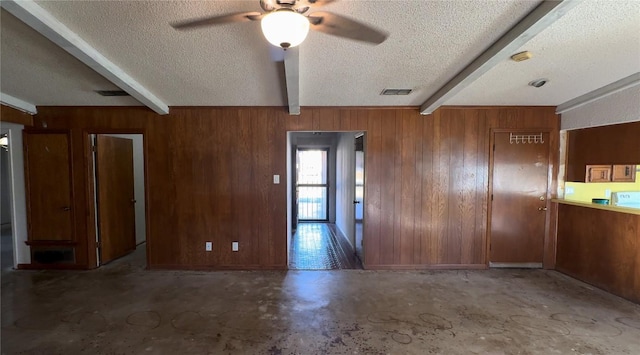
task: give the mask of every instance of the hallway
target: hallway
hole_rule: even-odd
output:
[[[298,270],[319,270],[342,269],[363,269],[360,261],[355,255],[352,247],[348,242],[341,234],[334,224],[322,223],[305,222],[297,224],[297,229],[291,239],[291,246],[289,264],[289,269]]]

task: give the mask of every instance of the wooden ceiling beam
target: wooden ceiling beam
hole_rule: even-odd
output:
[[[34,29],[114,84],[157,113],[162,114],[169,114],[169,107],[162,101],[123,70],[108,59],[47,11],[31,0],[1,0],[0,6],[26,24]]]
[[[541,32],[584,0],[564,0],[562,1],[544,1],[526,16],[486,50],[424,102],[420,108],[420,113],[424,115],[430,114],[480,77],[512,54],[531,39]]]

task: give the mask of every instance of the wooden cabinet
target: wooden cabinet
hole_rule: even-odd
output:
[[[612,165],[586,165],[586,177],[585,182],[610,182],[612,173]]]
[[[560,204],[558,216],[557,253],[556,270],[571,276],[634,302],[640,302],[640,215],[603,210],[594,208]]]
[[[613,165],[612,173],[612,177],[611,181],[616,182],[635,182],[636,174],[636,165]]]

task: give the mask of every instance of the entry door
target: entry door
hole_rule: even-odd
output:
[[[298,210],[297,215],[299,221],[328,221],[328,190],[329,186],[328,181],[328,149],[298,149],[297,154],[297,199]]]
[[[98,227],[98,235],[100,244],[100,260],[103,265],[136,249],[135,237],[135,206],[133,162],[133,141],[128,139],[97,135],[96,140],[96,172]]]
[[[492,197],[489,262],[491,267],[542,267],[546,219],[549,170],[549,158],[550,150],[548,133],[512,132],[495,132],[492,174]]]
[[[73,218],[71,185],[70,138],[68,133],[32,132],[24,131],[25,178],[27,193],[28,237],[30,241],[73,241]]]
[[[357,255],[362,262],[363,258],[363,234],[364,200],[364,181],[365,167],[364,136],[360,136],[355,139],[355,186],[354,190],[355,194],[354,198],[355,238],[355,249]]]

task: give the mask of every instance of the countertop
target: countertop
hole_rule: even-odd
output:
[[[556,203],[572,205],[582,207],[591,208],[609,211],[632,214],[640,215],[640,209],[621,207],[610,205],[606,205],[590,203],[563,199],[552,199],[551,201]]]

